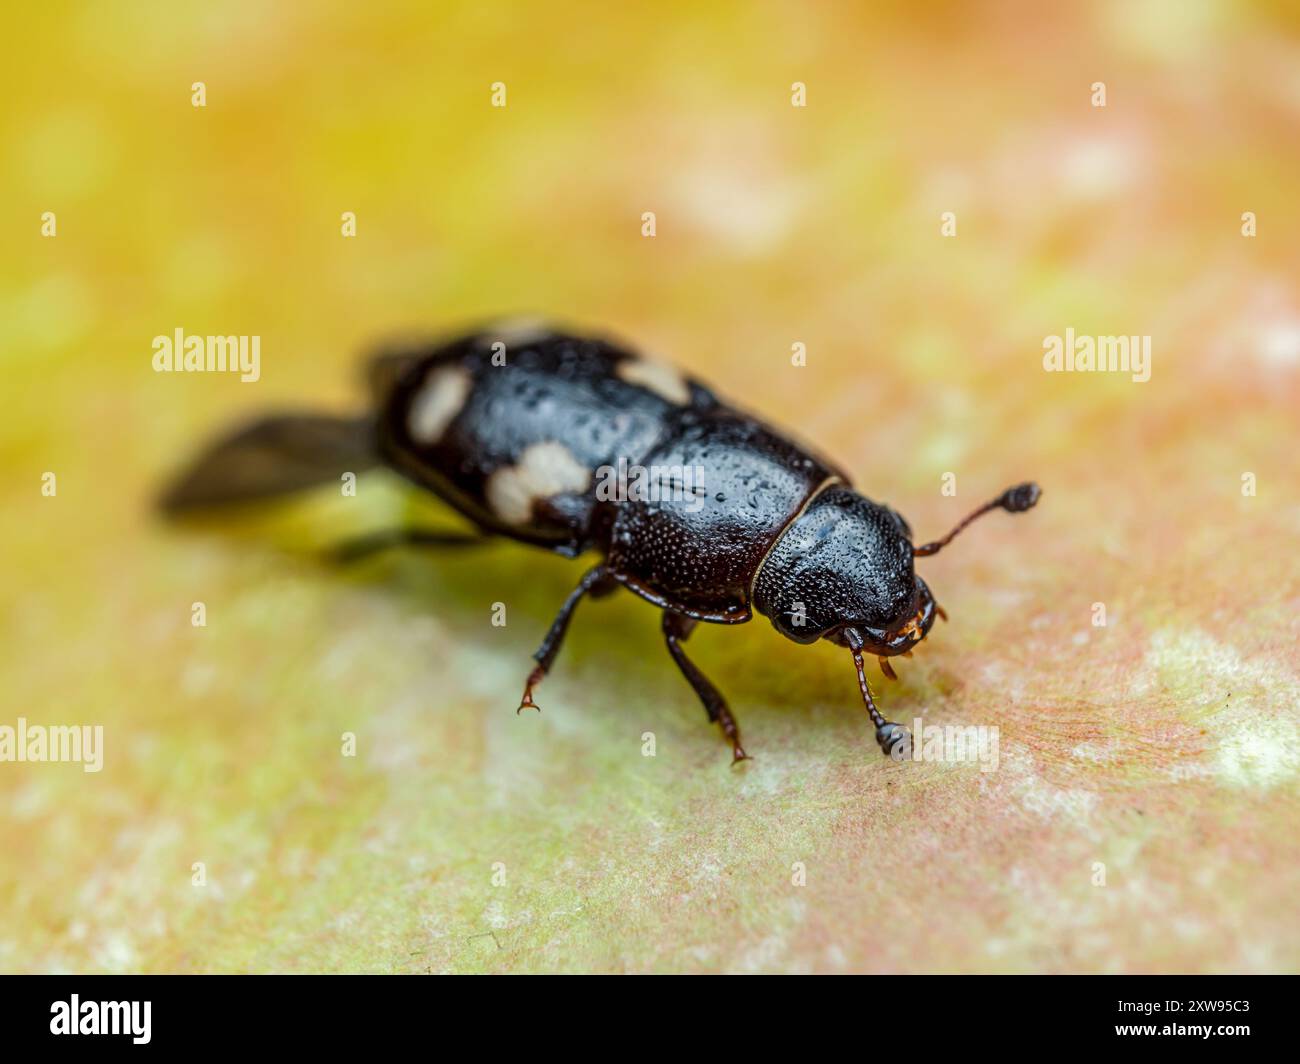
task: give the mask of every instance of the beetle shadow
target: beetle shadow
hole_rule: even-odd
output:
[[[170,522],[174,528],[286,557],[342,591],[351,588],[382,592],[412,621],[432,616],[451,644],[499,661],[502,686],[522,690],[536,651],[567,595],[599,557],[595,552],[573,560],[502,537],[485,537],[481,542],[451,546],[401,545],[348,561],[338,558],[337,549],[356,538],[356,531],[343,531],[329,510],[315,511],[309,497],[303,509],[294,504],[268,511],[264,503],[225,509],[217,521],[199,517]],[[862,713],[851,663],[844,654],[813,653],[781,638],[758,614],[750,623],[735,626],[700,623],[686,647],[689,657],[714,682],[735,711],[742,728],[760,732],[769,716],[798,720],[801,727],[834,728]],[[606,597],[582,602],[575,612],[562,649],[539,701],[545,707],[545,692],[576,681],[590,685],[595,703],[617,713],[622,691],[635,690],[687,731],[697,725],[702,742],[725,743],[668,653],[660,627],[660,610],[625,589]],[[454,535],[467,530],[441,505],[412,523]],[[304,548],[298,541],[302,529],[313,529],[314,545]]]
[[[338,576],[345,584],[382,590],[412,617],[432,616],[452,641],[500,658],[501,666],[521,687],[534,662],[532,657],[570,592],[599,557],[593,554],[571,560],[498,537],[480,545],[450,548],[399,548],[375,557],[345,563],[322,558],[320,571]],[[637,598],[629,592],[617,591],[607,597],[584,600],[575,611],[552,675],[574,675],[590,666],[605,667],[617,677],[619,668],[651,652],[662,655],[665,666],[673,668],[659,632],[658,611],[646,604],[644,612],[626,608]]]
[[[574,561],[501,538],[476,546],[449,550],[401,549],[360,562],[329,566],[355,585],[384,589],[413,617],[433,615],[452,641],[499,660],[507,688],[521,687],[533,664],[532,656],[564,600],[598,556],[592,553]],[[762,734],[766,722],[835,731],[861,724],[864,739],[875,752],[849,654],[827,645],[813,652],[781,638],[759,614],[744,625],[698,624],[686,648],[692,660],[726,697],[745,731]],[[595,703],[617,714],[621,691],[635,690],[639,699],[654,704],[686,734],[697,728],[702,745],[715,738],[720,751],[726,742],[668,653],[660,626],[660,609],[622,588],[606,598],[583,601],[576,610],[557,661],[538,701],[545,707],[547,688],[556,693],[563,682],[587,684]],[[505,624],[493,626],[493,609],[504,605]],[[896,696],[904,685],[890,684]]]

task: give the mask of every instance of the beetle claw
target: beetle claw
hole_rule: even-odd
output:
[[[732,767],[744,761],[752,760],[752,757],[746,753],[739,743],[733,744],[733,756]]]
[[[534,709],[540,713],[541,709],[533,699],[533,689],[545,675],[545,669],[539,666],[529,674],[521,700],[516,712],[518,716],[526,708]]]

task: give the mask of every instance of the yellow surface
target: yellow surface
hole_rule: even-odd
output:
[[[105,768],[0,762],[0,969],[27,971],[1295,971],[1299,966],[1297,632],[1300,45],[1285,4],[1098,3],[1064,17],[1039,4],[911,5],[734,4],[358,5],[51,3],[8,12],[0,73],[0,350],[4,371],[0,723],[103,725]],[[989,516],[921,570],[951,617],[877,694],[892,720],[1000,726],[1000,765],[889,764],[876,752],[844,651],[784,643],[766,625],[698,631],[690,650],[730,697],[755,760],[739,769],[663,651],[655,611],[626,595],[584,606],[536,716],[513,712],[532,651],[580,567],[509,544],[445,557],[402,553],[343,574],[312,561],[311,550],[353,530],[448,517],[382,477],[207,532],[163,527],[149,513],[150,494],[204,436],[233,418],[284,404],[343,409],[361,399],[355,367],[379,339],[524,310],[620,332],[828,451],[929,539],[1009,482],[1039,479],[1045,499],[1029,516]],[[152,372],[152,338],[175,331],[261,336],[260,381]],[[1043,339],[1065,331],[1152,336],[1152,379],[1042,371]],[[807,83],[807,107],[791,107],[791,83]],[[340,236],[342,212],[356,212],[357,237]]]

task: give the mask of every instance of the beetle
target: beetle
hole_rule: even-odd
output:
[[[164,492],[160,505],[172,516],[232,502],[279,496],[375,466],[385,466],[459,510],[476,530],[471,536],[411,528],[386,531],[342,544],[336,555],[350,561],[390,547],[461,545],[500,535],[572,558],[595,551],[600,557],[564,601],[536,652],[517,711],[538,707],[533,693],[552,668],[578,603],[624,587],[662,611],[662,633],[671,658],[732,746],[733,764],[747,759],[736,720],[722,694],[685,653],[683,646],[699,622],[736,626],[761,613],[781,635],[804,645],[823,639],[849,651],[879,747],[889,756],[911,740],[905,728],[881,716],[864,672],[864,655],[875,655],[885,676],[897,679],[889,658],[909,654],[944,613],[914,566],[914,558],[935,555],[974,519],[997,508],[1016,514],[1035,506],[1041,492],[1033,482],[1013,486],[965,518],[941,539],[914,547],[910,526],[898,512],[855,491],[844,470],[717,397],[704,383],[609,340],[557,331],[540,323],[482,327],[450,341],[399,345],[383,351],[370,363],[372,412],[354,419],[301,412],[270,415],[212,443]]]

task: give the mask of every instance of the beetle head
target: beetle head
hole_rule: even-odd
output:
[[[889,624],[883,627],[873,627],[861,621],[846,623],[826,633],[824,638],[840,646],[845,646],[881,658],[907,653],[927,635],[941,611],[924,581],[917,575],[914,579],[914,592],[907,608]]]
[[[926,584],[915,575],[910,527],[899,514],[844,487],[834,486],[822,492],[786,530],[770,551],[754,587],[754,604],[782,634],[799,643],[810,643],[822,638],[884,657],[907,652],[926,636],[938,610]]]
[[[914,574],[913,558],[936,554],[974,520],[997,509],[1017,514],[1035,507],[1041,493],[1037,483],[1027,482],[1012,487],[968,515],[941,539],[914,548],[908,523],[894,511],[838,484],[820,493],[777,539],[754,583],[753,603],[781,633],[801,644],[824,638],[851,649],[856,657],[865,652],[882,658],[905,653],[927,636],[936,615],[944,616],[924,581]]]
[[[864,669],[863,654],[878,656],[884,674],[895,676],[886,658],[907,652],[927,636],[936,615],[944,616],[924,581],[914,574],[913,558],[935,554],[975,519],[995,509],[1021,513],[1035,506],[1041,493],[1035,483],[1016,485],[968,515],[941,539],[914,548],[908,523],[892,510],[837,484],[820,493],[778,538],[761,567],[753,589],[753,604],[780,632],[796,642],[810,643],[822,637],[851,651],[864,704],[876,731],[876,740],[887,755],[896,757],[907,737],[906,729],[885,719],[876,707]]]

